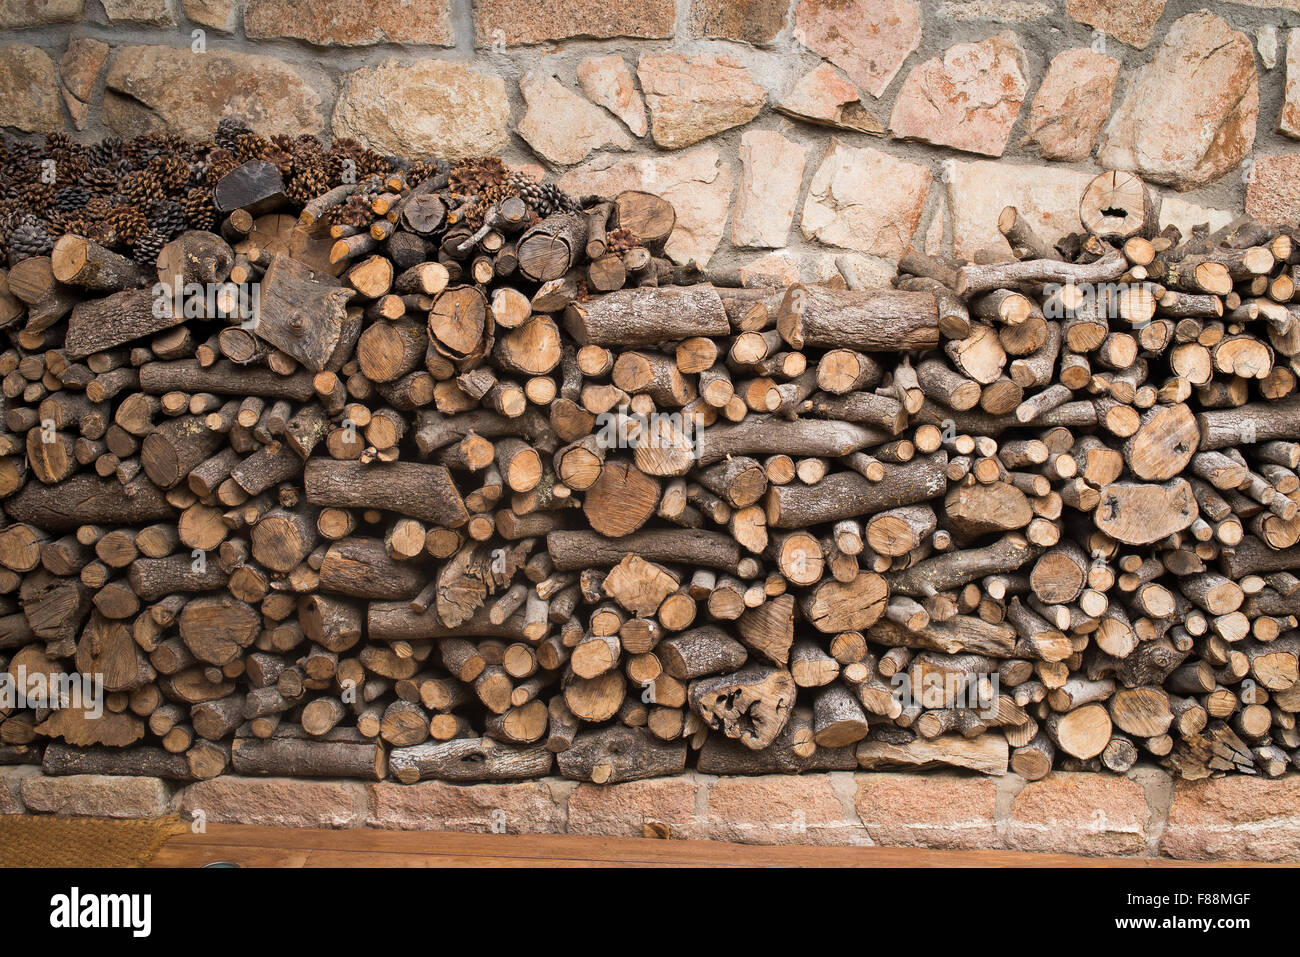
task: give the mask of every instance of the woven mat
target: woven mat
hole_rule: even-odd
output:
[[[17,814],[0,815],[0,867],[96,867],[110,868],[146,866],[169,836],[185,832],[189,828],[176,815],[153,819],[114,820]]]

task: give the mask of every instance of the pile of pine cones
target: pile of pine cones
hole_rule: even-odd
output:
[[[76,143],[65,133],[48,134],[43,145],[0,137],[0,263],[48,254],[59,236],[69,232],[130,255],[145,268],[153,266],[163,245],[187,229],[215,230],[218,225],[211,191],[222,176],[244,163],[257,158],[277,165],[290,201],[300,206],[341,183],[359,182],[361,189],[328,213],[328,222],[364,228],[375,218],[370,203],[384,189],[385,180],[399,169],[409,186],[438,175],[448,177],[460,221],[477,227],[490,206],[509,196],[521,196],[538,219],[558,210],[577,211],[580,203],[554,185],[538,183],[522,173],[510,172],[499,158],[474,159],[450,168],[446,162],[430,159],[404,164],[344,137],[327,146],[312,135],[263,137],[235,118],[221,120],[211,143],[193,143],[171,133],[150,133],[127,140],[110,138],[90,147]]]

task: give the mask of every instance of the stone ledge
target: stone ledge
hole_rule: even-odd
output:
[[[324,779],[256,778],[224,776],[187,785],[178,796],[180,809],[188,819],[201,811],[207,822],[255,824],[269,826],[315,828],[342,828],[357,827],[364,823],[368,795],[364,783],[357,781]]]
[[[1300,861],[1300,774],[1271,780],[1243,777],[1175,782],[1164,772],[1145,765],[1125,776],[1058,772],[1031,784],[1015,775],[993,778],[957,773],[828,773],[791,776],[717,777],[694,772],[603,787],[556,778],[506,783],[456,784],[431,780],[411,785],[350,780],[224,777],[178,787],[154,778],[92,775],[46,776],[33,766],[0,767],[0,812],[112,817],[156,817],[180,810],[188,817],[201,810],[207,821],[291,827],[643,836],[756,844],[873,845],[955,850],[981,849],[1063,853],[1085,856],[1158,856],[1187,860]]]
[[[41,812],[64,816],[119,818],[150,818],[172,813],[171,785],[158,778],[99,775],[48,776],[38,773],[22,777],[20,788],[22,802],[28,812]]]
[[[1160,843],[1161,854],[1172,858],[1207,861],[1229,859],[1294,862],[1300,859],[1300,789],[1296,774],[1272,780],[1237,776],[1176,784],[1165,830]]]

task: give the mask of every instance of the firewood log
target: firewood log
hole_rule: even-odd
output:
[[[664,341],[695,336],[721,337],[727,335],[730,328],[717,291],[708,285],[680,287],[626,289],[611,293],[589,303],[573,303],[565,311],[566,330],[579,345],[609,345],[630,346],[651,345]]]
[[[522,747],[500,743],[490,739],[467,738],[444,742],[426,743],[406,748],[394,748],[388,757],[388,771],[402,783],[410,783],[429,778],[454,781],[495,781],[523,779],[546,776],[553,766],[553,753],[540,745]]]
[[[696,680],[690,684],[688,695],[691,708],[711,727],[755,750],[765,748],[775,740],[787,722],[794,705],[795,687],[793,679],[787,671],[758,664],[749,664],[732,674]]]
[[[572,745],[557,754],[556,761],[562,777],[601,784],[610,784],[681,772],[686,764],[687,746],[686,741],[662,742],[645,729],[615,726],[579,733],[574,739]]]

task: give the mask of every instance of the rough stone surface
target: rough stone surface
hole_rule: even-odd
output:
[[[1286,74],[1284,100],[1278,122],[1279,131],[1288,136],[1300,139],[1300,28],[1289,31],[1286,53]]]
[[[178,22],[170,0],[102,0],[103,7],[110,22],[144,24],[157,26],[164,25],[174,25]]]
[[[454,159],[498,153],[507,142],[509,113],[504,81],[498,74],[484,73],[464,63],[432,59],[405,66],[392,59],[377,67],[359,70],[349,77],[333,113],[332,127],[335,137],[350,136],[381,150],[409,156],[432,155]]]
[[[873,842],[881,845],[955,849],[995,848],[998,843],[995,822],[997,784],[992,779],[951,774],[917,775],[888,773],[856,774],[855,808]]]
[[[739,153],[742,169],[732,213],[732,244],[741,247],[775,248],[785,245],[798,198],[805,166],[805,148],[774,131],[749,130],[742,135]]]
[[[906,162],[876,149],[847,146],[837,138],[832,138],[825,155],[811,181],[801,215],[801,229],[805,238],[896,260],[906,251],[919,224],[932,178],[928,167]]]
[[[771,253],[738,267],[738,273],[743,287],[755,287],[768,286],[781,287],[798,282],[802,279],[799,260],[787,250]]]
[[[1044,158],[1070,162],[1083,161],[1089,156],[1099,134],[1109,115],[1115,84],[1120,66],[1119,61],[1086,48],[1077,48],[1060,53],[1052,60],[1045,77],[1033,101],[1023,145],[1035,144]]]
[[[702,267],[706,265],[721,241],[728,213],[733,183],[732,168],[713,147],[703,147],[677,156],[625,158],[617,160],[601,155],[559,179],[559,185],[570,193],[612,195],[627,189],[642,190],[662,195],[674,205],[677,217],[675,228],[666,245],[667,255],[676,263],[685,264],[693,260]]]
[[[868,843],[865,829],[848,815],[834,788],[832,774],[792,776],[727,777],[716,780],[710,787],[702,835],[713,840],[772,845],[794,844],[839,845]]]
[[[611,3],[606,0],[554,0],[546,4],[538,4],[530,0],[474,0],[476,42],[481,46],[496,44],[526,44],[577,37],[604,39],[618,37],[667,38],[672,36],[676,25],[676,0],[644,0],[634,3]]]
[[[845,257],[834,253],[819,253],[811,254],[805,253],[800,258],[798,263],[800,280],[807,283],[833,283],[838,287],[847,282],[845,273],[839,267],[837,263]],[[786,254],[774,252],[773,257]],[[857,257],[861,254],[849,254]]]
[[[1157,24],[1165,8],[1166,0],[1067,0],[1066,11],[1072,19],[1102,31],[1126,44],[1142,49],[1150,43]]]
[[[929,60],[910,71],[895,101],[889,128],[894,135],[990,156],[1001,156],[1029,87],[1019,65],[1023,55],[1017,35],[1008,31],[975,43],[961,43],[948,48],[941,57]]]
[[[1000,22],[1030,22],[1042,19],[1053,12],[1052,7],[1048,4],[1031,0],[953,0],[943,4],[940,8],[939,18],[943,20],[968,21],[989,20]]]
[[[322,98],[316,87],[329,84],[326,79],[267,56],[211,51],[199,57],[188,50],[161,46],[130,46],[117,49],[107,73],[104,122],[124,137],[165,127],[196,141],[210,136],[222,116],[236,116],[247,120],[263,135],[317,133],[323,129]]]
[[[607,786],[582,783],[573,791],[568,800],[568,833],[575,834],[641,837],[646,823],[667,824],[672,838],[688,839],[696,835],[695,798],[698,785],[693,775],[629,782]]]
[[[1238,859],[1300,862],[1300,788],[1294,775],[1274,780],[1243,776],[1176,782],[1167,824],[1160,845],[1162,854],[1186,860]]]
[[[3,125],[31,132],[50,132],[60,130],[63,125],[59,108],[55,67],[49,56],[36,46],[21,44],[0,46],[0,103],[4,104]]]
[[[822,63],[799,78],[775,107],[780,112],[823,125],[877,134],[884,132],[884,126],[862,105],[858,88],[844,78],[841,73],[828,63]]]
[[[1277,65],[1278,47],[1278,31],[1275,25],[1269,24],[1257,29],[1255,33],[1255,44],[1261,61],[1266,70],[1271,70]]]
[[[851,288],[868,289],[883,289],[892,288],[892,282],[897,274],[897,264],[889,260],[857,253],[841,253],[833,258],[838,270]]]
[[[632,72],[623,58],[615,53],[607,56],[585,58],[577,67],[577,77],[582,90],[589,99],[608,110],[621,120],[635,136],[643,137],[648,130],[644,100],[636,86]]]
[[[106,43],[90,38],[70,40],[60,63],[60,73],[62,96],[77,129],[83,129],[88,119],[90,104],[94,94],[98,78],[106,64],[110,49]]]
[[[39,767],[34,765],[13,765],[0,768],[0,814],[7,814],[24,813],[24,808],[21,795],[21,787],[24,780],[41,774]]]
[[[225,775],[188,785],[181,793],[181,809],[189,817],[200,811],[207,822],[241,823],[280,827],[343,828],[359,826],[364,822],[366,803],[365,785],[358,781],[301,779],[272,777],[258,778]]]
[[[562,833],[565,827],[563,805],[557,802],[546,782],[534,781],[499,784],[456,785],[435,781],[427,781],[411,785],[383,782],[368,785],[370,800],[367,826],[395,829],[420,829],[518,834],[529,833]]]
[[[1263,222],[1278,225],[1292,225],[1300,218],[1300,155],[1289,153],[1256,156],[1247,183],[1246,212]]]
[[[1300,0],[1226,0],[1226,2],[1239,5],[1264,9],[1277,9],[1300,12]]]
[[[1082,228],[1078,218],[1079,199],[1094,175],[1054,166],[1035,166],[988,161],[968,162],[953,161],[945,165],[949,193],[954,255],[972,259],[981,248],[992,247],[1010,257],[1010,248],[997,229],[997,216],[1006,205],[1015,205],[1043,239],[1055,241],[1065,234]]]
[[[170,790],[161,779],[146,777],[91,775],[53,776],[35,775],[22,779],[20,798],[28,811],[51,813],[63,816],[81,816],[111,818],[156,817],[168,813],[170,806]]]
[[[50,23],[67,22],[81,19],[84,10],[85,0],[5,0],[0,6],[0,29],[10,29],[42,25]]]
[[[1259,93],[1253,47],[1248,37],[1206,10],[1176,20],[1154,58],[1130,81],[1125,99],[1107,127],[1097,158],[1105,168],[1134,170],[1148,180],[1186,191],[1212,182],[1239,164],[1253,146],[1259,106]]]
[[[205,27],[228,33],[235,31],[238,22],[240,10],[239,0],[183,0],[183,5],[187,18]]]
[[[47,777],[34,765],[0,767],[0,814],[33,813],[122,818],[164,816],[178,809],[191,816],[202,810],[206,821],[294,827],[374,827],[382,829],[641,836],[648,824],[666,825],[672,838],[718,840],[752,844],[877,845],[961,850],[987,848],[1097,856],[1154,854],[1185,860],[1251,860],[1300,862],[1300,774],[1272,780],[1238,776],[1193,782],[1172,781],[1166,772],[1147,766],[1129,776],[1060,772],[1034,783],[954,773],[844,773],[720,778],[692,773],[605,787],[552,779],[501,784],[456,785],[432,780],[414,785],[346,780],[223,777],[182,787],[152,778],[88,775]],[[846,272],[847,259],[869,262],[868,256],[827,254],[799,256],[802,281],[826,281]],[[796,262],[789,250],[762,257],[772,261]]]
[[[1212,232],[1230,223],[1235,216],[1230,211],[1202,206],[1172,195],[1165,195],[1160,204],[1158,224],[1161,229],[1171,224],[1176,226],[1184,237],[1190,236],[1194,226],[1207,222]]]
[[[746,123],[758,114],[765,100],[764,89],[755,83],[739,60],[728,56],[689,56],[671,53],[641,55],[638,65],[638,75],[651,115],[653,139],[658,146],[669,149],[686,147],[723,130]]]
[[[910,53],[918,47],[921,37],[921,20],[919,8],[908,0],[799,0],[794,17],[794,36],[796,40],[842,69],[853,82],[877,99],[882,95]]]
[[[454,43],[448,0],[373,0],[364,4],[345,0],[313,0],[309,4],[296,0],[249,0],[244,18],[246,35],[251,39],[286,37],[301,39],[320,46],[342,45],[346,46],[390,42],[399,42],[448,46]]]
[[[728,39],[759,45],[773,41],[784,27],[788,8],[788,0],[692,0],[688,24],[691,35],[713,39]]]
[[[516,130],[538,155],[557,164],[570,165],[580,162],[593,150],[609,147],[625,151],[632,146],[632,139],[614,118],[594,104],[562,86],[555,77],[534,70],[521,77],[520,88],[528,109]]]
[[[1091,773],[1073,773],[1056,771],[1040,781],[1028,783],[1013,799],[1005,836],[1007,847],[1022,851],[1062,853],[1090,856],[1107,855],[1136,856],[1146,852],[1151,821],[1151,815],[1142,785],[1125,777]]]
[[[924,237],[924,252],[928,255],[938,256],[942,254],[944,239],[946,216],[946,206],[942,201],[937,208],[926,230]]]

